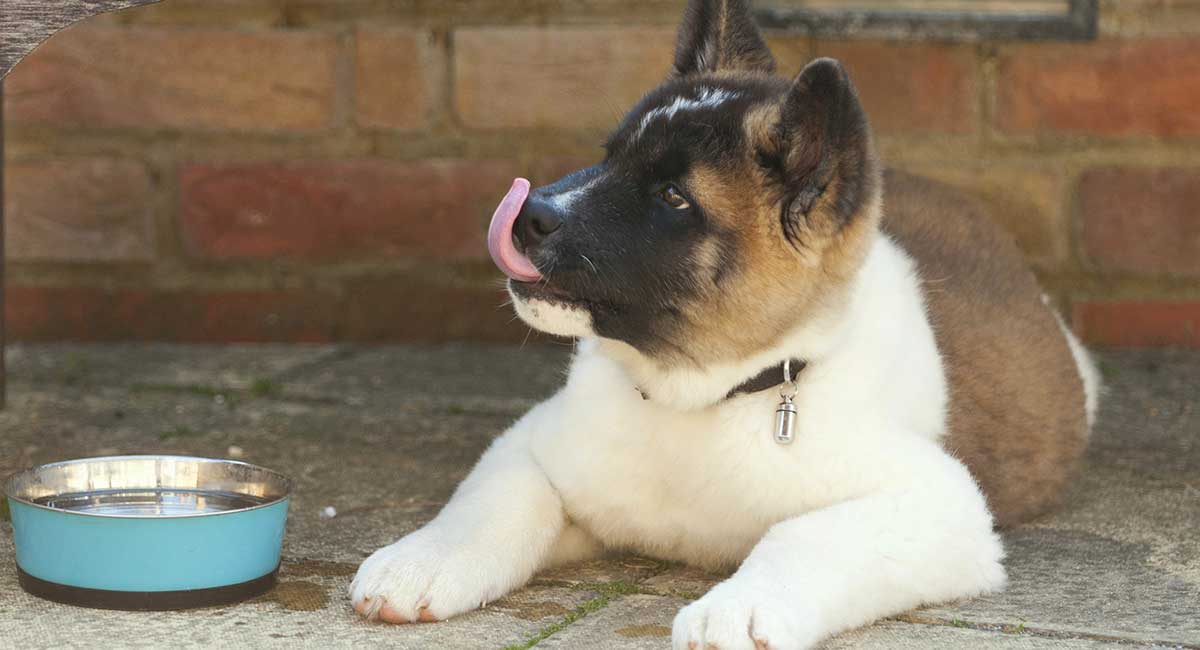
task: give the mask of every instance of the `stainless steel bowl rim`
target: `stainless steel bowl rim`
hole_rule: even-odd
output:
[[[62,514],[85,517],[111,519],[164,520],[219,516],[252,511],[270,507],[289,499],[294,485],[291,479],[277,471],[243,461],[197,456],[162,454],[137,454],[90,457],[60,461],[39,465],[21,470],[4,479],[3,495],[25,505]],[[188,462],[209,463],[241,467],[264,474],[276,480],[282,489],[282,494],[266,502],[242,508],[212,512],[151,516],[74,511],[40,504],[30,499],[13,494],[19,481],[42,470],[78,464],[123,460],[170,460]],[[161,486],[144,486],[145,490]]]

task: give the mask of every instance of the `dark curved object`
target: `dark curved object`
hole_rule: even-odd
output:
[[[62,29],[74,23],[94,15],[157,2],[161,0],[0,0],[0,80],[4,77],[21,59],[45,40]]]
[[[1068,0],[1066,13],[1061,15],[1039,14],[995,15],[965,11],[923,12],[898,10],[844,9],[820,10],[797,6],[769,6],[756,9],[755,18],[760,27],[827,37],[859,37],[868,35],[876,37],[910,40],[941,40],[973,42],[995,40],[1094,40],[1097,35],[1098,12],[1097,0]]]
[[[5,239],[4,226],[4,159],[3,155],[4,147],[4,80],[0,77],[0,410],[6,406],[6,368],[4,351],[6,347],[5,334],[5,323],[6,319],[4,270],[5,266],[4,243]]]
[[[192,590],[148,592],[116,591],[76,587],[42,580],[27,573],[17,566],[19,584],[27,592],[37,597],[64,604],[101,609],[133,611],[167,611],[233,604],[259,596],[271,590],[277,582],[278,567],[268,574],[246,582],[218,587]]]

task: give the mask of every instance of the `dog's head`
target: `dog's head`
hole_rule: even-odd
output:
[[[750,355],[771,345],[803,319],[837,303],[864,258],[867,243],[877,226],[880,182],[868,124],[849,78],[838,62],[821,58],[810,63],[792,81],[774,76],[774,61],[751,17],[746,0],[693,0],[685,13],[672,70],[663,84],[641,99],[608,138],[604,161],[528,193],[520,180],[496,213],[489,242],[498,264],[511,278],[509,286],[518,314],[532,327],[557,335],[613,338],[662,363],[704,364]]]

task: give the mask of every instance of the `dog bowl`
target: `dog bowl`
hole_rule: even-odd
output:
[[[274,471],[241,462],[180,456],[119,456],[65,461],[32,468],[10,477],[5,486],[13,527],[19,583],[28,593],[57,602],[108,609],[163,610],[227,604],[262,594],[274,585],[278,569],[291,481]]]

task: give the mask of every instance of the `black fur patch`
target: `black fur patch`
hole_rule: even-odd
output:
[[[824,199],[829,213],[826,217],[834,219],[838,228],[843,227],[862,211],[867,201],[879,191],[878,166],[875,159],[869,125],[854,88],[843,67],[833,59],[822,58],[809,63],[800,74],[788,92],[781,111],[780,124],[783,166],[790,197],[780,208],[784,231],[791,240],[801,230],[799,220],[809,219],[818,202]],[[836,187],[834,197],[825,196],[831,186]]]
[[[771,74],[775,69],[775,62],[752,18],[748,0],[697,0],[689,3],[684,14],[678,37],[673,73],[678,76],[715,72],[719,70],[741,70]]]

